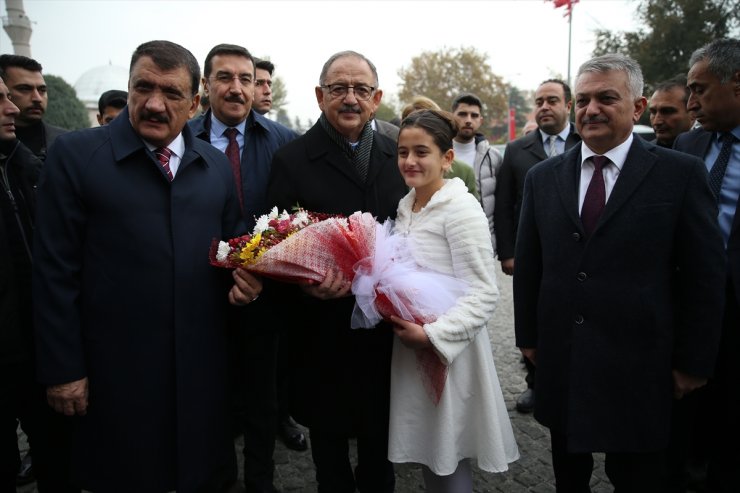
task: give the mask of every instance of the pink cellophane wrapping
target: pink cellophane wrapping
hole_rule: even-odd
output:
[[[388,319],[391,315],[423,325],[435,321],[437,317],[451,308],[468,287],[466,282],[448,275],[422,268],[416,263],[409,249],[407,240],[404,236],[391,234],[392,223],[388,220],[385,224],[376,226],[375,245],[371,255],[356,263],[352,291],[356,299],[356,304],[352,318],[352,328],[372,327],[382,319]],[[416,353],[417,363],[425,389],[435,404],[439,402],[446,381],[447,367],[432,349],[417,349]]]

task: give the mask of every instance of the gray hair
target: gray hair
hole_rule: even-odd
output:
[[[613,71],[624,71],[627,75],[628,81],[628,88],[633,99],[636,100],[642,96],[644,83],[641,69],[638,63],[634,59],[622,54],[613,53],[599,56],[591,59],[582,64],[579,68],[576,79],[576,85],[578,84],[578,80],[582,74],[589,72],[603,73]]]
[[[690,58],[689,64],[689,68],[701,61],[707,60],[707,65],[709,72],[719,78],[721,83],[726,83],[730,81],[735,73],[740,71],[740,40],[736,39],[718,39],[694,51]]]
[[[348,57],[353,57],[358,58],[366,62],[371,69],[374,79],[374,85],[378,87],[378,76],[376,67],[372,62],[363,55],[357,52],[349,50],[334,53],[324,64],[320,76],[319,85],[325,85],[327,74],[332,64],[341,58]]]

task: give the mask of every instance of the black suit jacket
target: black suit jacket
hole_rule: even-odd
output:
[[[536,130],[507,144],[504,154],[502,165],[498,172],[494,218],[497,252],[500,259],[505,260],[514,257],[515,244],[526,173],[536,164],[548,158],[543,146],[540,132]],[[565,143],[566,151],[581,141],[580,136],[576,133],[574,125],[570,123],[570,132]]]
[[[726,249],[728,260],[728,273],[732,281],[734,288],[736,302],[740,305],[740,214],[736,213],[740,205],[740,200],[739,198]],[[696,129],[689,132],[679,135],[674,144],[674,149],[691,154],[700,158],[703,160],[710,148],[713,133],[700,129]]]
[[[354,330],[349,327],[354,303],[354,297],[323,301],[294,294],[290,301],[296,318],[295,329],[287,339],[295,351],[291,361],[296,374],[291,380],[293,386],[292,412],[298,421],[315,429],[330,430],[335,433],[348,432],[357,425],[355,421],[360,414],[366,417],[365,423],[375,421],[374,430],[364,428],[360,433],[387,433],[390,374],[390,359],[393,333],[386,324],[369,330]],[[374,131],[373,144],[366,182],[362,181],[353,164],[318,122],[302,136],[287,144],[276,152],[273,159],[267,194],[269,202],[289,211],[296,204],[310,211],[348,216],[356,211],[371,212],[380,221],[395,216],[399,200],[408,192],[398,169],[395,142]]]
[[[535,166],[527,176],[516,248],[514,286],[516,337],[518,347],[537,348],[536,418],[545,425],[566,434],[570,451],[638,452],[657,451],[667,447],[673,397],[672,368],[693,375],[707,376],[712,374],[719,338],[724,292],[725,265],[722,238],[716,218],[716,208],[703,162],[691,156],[652,145],[634,137],[625,163],[593,234],[586,238],[577,209],[581,157],[580,146]]]

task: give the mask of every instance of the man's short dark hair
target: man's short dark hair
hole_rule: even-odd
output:
[[[126,106],[128,94],[126,91],[118,90],[108,90],[100,96],[98,103],[99,114],[103,114],[105,108],[110,107],[121,109]]]
[[[460,104],[465,104],[473,106],[478,106],[482,114],[483,112],[483,104],[480,98],[475,95],[471,93],[463,93],[455,98],[452,104],[452,112],[454,113]]]
[[[271,61],[262,59],[257,59],[255,65],[255,69],[259,68],[266,71],[272,76],[275,68],[274,64]]]
[[[198,93],[200,78],[200,68],[197,61],[190,51],[178,44],[164,40],[154,40],[139,45],[133,53],[130,65],[129,75],[140,58],[145,57],[151,58],[155,65],[161,69],[166,70],[171,70],[183,67],[189,72],[191,80],[191,93],[193,97]]]
[[[572,98],[572,94],[571,89],[567,83],[559,79],[551,78],[553,79],[547,79],[540,83],[540,87],[541,86],[548,83],[552,83],[560,85],[563,89],[565,100],[563,101],[567,104]]]
[[[0,77],[4,80],[8,68],[14,67],[23,69],[34,72],[42,72],[42,65],[34,59],[22,55],[4,54],[0,56]]]
[[[718,39],[694,51],[690,59],[689,68],[702,60],[706,60],[708,71],[720,79],[723,84],[729,82],[737,71],[740,71],[740,40],[736,39]]]
[[[218,55],[232,55],[241,56],[251,61],[254,67],[255,65],[255,59],[247,49],[241,46],[230,44],[220,44],[213,47],[209,52],[206,57],[204,65],[204,75],[207,79],[210,75],[212,70],[212,58]]]
[[[658,83],[655,87],[654,92],[668,92],[676,88],[684,91],[683,102],[686,106],[690,95],[690,90],[687,85],[687,80],[686,76],[682,75],[678,75],[663,82]]]

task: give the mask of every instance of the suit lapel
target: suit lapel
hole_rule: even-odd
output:
[[[554,167],[556,191],[562,203],[567,215],[578,229],[582,231],[582,226],[579,214],[578,205],[578,195],[581,157],[580,146],[577,146],[567,151],[554,159],[560,159],[556,163]]]
[[[581,142],[580,136],[576,131],[575,127],[571,122],[570,127],[570,132],[567,137],[565,143],[565,149],[567,150]]]
[[[323,162],[336,169],[360,188],[364,188],[365,184],[360,179],[358,172],[354,169],[354,165],[345,155],[339,147],[334,143],[326,132],[318,122],[307,133],[307,146],[309,157],[312,161],[319,161],[319,158],[324,158]]]
[[[526,137],[530,137],[528,142],[526,142],[522,148],[536,157],[538,162],[547,159],[547,156],[545,152],[542,142],[540,131],[536,130]]]
[[[182,133],[185,145],[185,150],[178,169],[178,173],[183,171],[192,163],[198,159],[200,155],[194,148],[194,137],[190,128],[187,125],[183,128]],[[202,162],[204,166],[208,165],[207,161],[203,158]]]
[[[380,139],[374,136],[373,142],[373,146],[366,179],[366,185],[371,185],[379,174],[387,160],[394,158],[394,152]],[[374,158],[374,156],[381,156],[378,158]]]
[[[713,132],[704,131],[698,135],[697,134],[696,145],[692,147],[698,151],[697,155],[700,159],[704,160],[706,155],[709,151],[712,142]]]
[[[604,211],[595,229],[597,229],[606,222],[622,207],[644,179],[657,160],[657,156],[649,151],[642,142],[640,138],[635,136],[624,164],[620,172],[614,187],[606,203]]]

